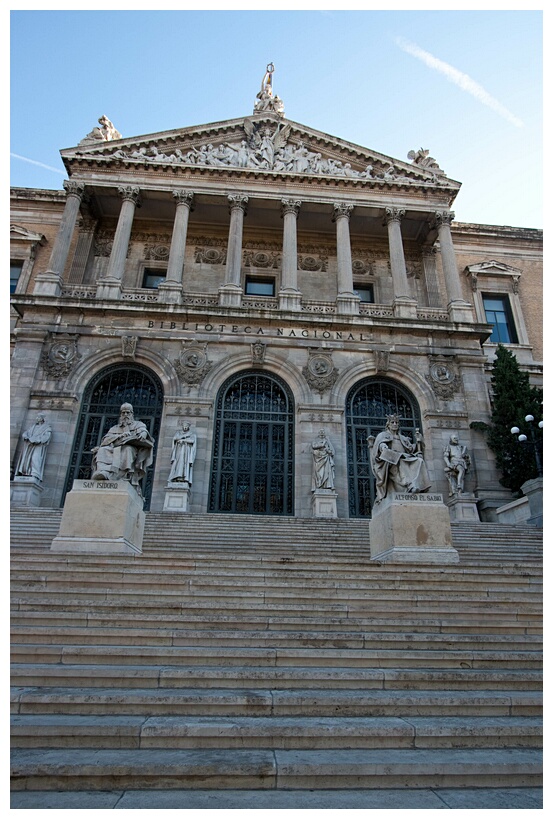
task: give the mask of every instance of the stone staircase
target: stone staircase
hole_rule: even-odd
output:
[[[59,526],[61,511],[37,509],[12,512],[12,786],[15,791],[196,791],[414,789],[535,788],[541,785],[541,529],[488,524],[453,526],[454,545],[460,553],[459,565],[384,566],[370,561],[367,522],[358,520],[325,521],[241,516],[148,514],[142,556],[61,555],[47,549]]]

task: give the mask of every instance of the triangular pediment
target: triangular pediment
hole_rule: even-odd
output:
[[[10,224],[10,240],[18,240],[30,242],[42,242],[46,239],[43,234],[39,234],[31,231],[22,226],[14,224]]]
[[[484,274],[491,275],[507,275],[512,276],[521,274],[521,269],[516,268],[504,263],[493,260],[483,262],[468,266],[467,265],[466,271],[472,275]]]
[[[422,150],[409,152],[410,162],[396,159],[272,114],[257,114],[247,117],[130,138],[84,140],[75,148],[63,150],[61,155],[69,174],[75,164],[121,165],[128,168],[138,166],[149,171],[168,166],[185,169],[249,175],[284,175],[318,177],[327,184],[332,180],[359,185],[446,188],[456,192],[461,184],[448,178],[428,152]]]

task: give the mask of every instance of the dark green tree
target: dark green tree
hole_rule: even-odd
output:
[[[496,466],[502,472],[501,484],[510,489],[514,493],[521,494],[521,485],[526,481],[539,475],[533,446],[519,443],[516,435],[510,431],[513,426],[519,427],[522,432],[527,432],[528,425],[523,418],[529,414],[534,416],[533,428],[540,448],[539,455],[542,459],[542,432],[537,423],[542,420],[542,390],[531,386],[528,374],[520,370],[516,357],[502,345],[498,345],[492,372],[492,411],[490,424],[473,423],[471,427],[485,430],[488,445],[496,457]]]

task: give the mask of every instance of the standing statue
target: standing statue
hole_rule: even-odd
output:
[[[335,451],[331,443],[326,436],[325,429],[320,429],[318,436],[312,444],[313,466],[312,490],[319,489],[334,489],[335,470],[334,461]]]
[[[376,479],[376,503],[382,501],[390,491],[413,493],[422,493],[427,491],[431,486],[424,458],[424,444],[422,436],[419,430],[415,430],[415,443],[399,432],[399,418],[395,414],[387,416],[386,428],[375,437],[371,435],[368,439],[371,467]]]
[[[46,420],[44,413],[39,413],[34,424],[22,434],[23,448],[15,470],[15,476],[33,477],[42,482],[45,462],[46,450],[51,438],[52,430]]]
[[[168,481],[171,482],[187,483],[190,487],[192,484],[192,472],[196,454],[197,442],[196,435],[190,431],[190,422],[183,420],[181,423],[181,427],[174,436],[171,457],[171,468]]]
[[[153,454],[154,440],[150,435],[145,424],[135,420],[133,408],[130,403],[123,403],[120,408],[119,423],[110,428],[107,434],[103,437],[99,446],[92,449],[93,456],[92,463],[92,480],[101,481],[128,480],[134,487],[141,497],[140,482],[145,475],[147,469],[153,461]]]
[[[464,492],[464,482],[466,473],[471,465],[471,459],[466,446],[459,444],[459,440],[457,434],[451,434],[448,445],[444,448],[443,457],[446,465],[444,470],[448,479],[450,487],[449,497]]]

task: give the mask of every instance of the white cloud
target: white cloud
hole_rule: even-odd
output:
[[[401,37],[396,37],[396,43],[402,50],[423,62],[428,67],[441,73],[450,81],[474,97],[480,102],[491,109],[517,127],[521,127],[525,124],[491,95],[478,83],[469,76],[416,45]]]
[[[66,175],[66,172],[43,163],[26,157],[21,156],[17,154],[10,152],[10,156],[28,163],[36,165],[43,168],[54,172],[64,176]]]

